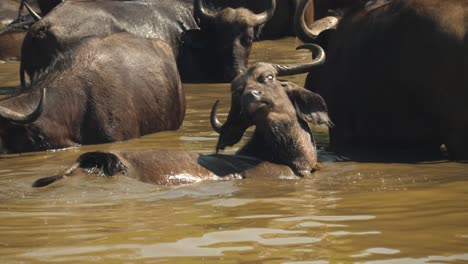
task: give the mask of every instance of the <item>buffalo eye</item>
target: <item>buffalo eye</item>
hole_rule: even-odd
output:
[[[264,83],[271,82],[275,80],[275,78],[273,74],[265,74],[267,75],[262,75],[257,78],[257,81],[261,83]]]

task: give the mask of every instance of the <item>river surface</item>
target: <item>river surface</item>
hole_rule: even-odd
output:
[[[178,131],[162,132],[123,142],[72,148],[63,150],[0,156],[0,263],[250,263],[316,264],[329,263],[468,263],[468,164],[443,161],[415,163],[378,163],[336,162],[336,156],[324,150],[328,145],[326,129],[318,127],[313,128],[320,147],[321,170],[311,176],[298,180],[264,180],[254,179],[201,183],[176,187],[162,187],[146,184],[121,176],[113,178],[96,177],[70,178],[42,190],[29,187],[36,178],[58,174],[84,152],[96,150],[155,149],[172,150],[187,150],[206,153],[212,153],[218,136],[209,126],[209,112],[214,101],[221,98],[220,120],[226,117],[230,102],[229,84],[188,84],[184,85],[187,97],[187,113],[182,127]],[[287,63],[311,60],[308,51],[295,51],[297,40],[290,38],[284,40],[255,43],[251,60]],[[18,85],[18,63],[0,63],[0,86],[5,87]],[[305,75],[297,75],[285,78],[303,85]],[[231,153],[235,151],[235,147],[225,151]]]

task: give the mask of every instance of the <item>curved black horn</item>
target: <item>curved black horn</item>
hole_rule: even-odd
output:
[[[43,106],[46,96],[46,89],[44,88],[42,92],[40,100],[35,110],[31,113],[26,115],[21,113],[16,112],[4,107],[0,106],[0,118],[2,118],[15,123],[29,123],[33,122],[42,114],[43,110]]]
[[[276,0],[272,0],[268,2],[270,3],[270,5],[265,11],[259,14],[256,14],[253,19],[252,26],[260,25],[265,23],[269,20],[270,20],[274,13],[276,9]]]
[[[294,18],[294,26],[296,33],[297,37],[302,41],[306,43],[313,42],[318,36],[322,32],[331,29],[336,28],[339,21],[339,18],[335,16],[331,16],[319,15],[320,19],[315,20],[314,14],[315,12],[322,13],[320,9],[324,9],[319,3],[315,3],[309,0],[302,0],[296,9],[299,11],[295,13]],[[309,4],[313,4],[310,11],[309,18],[314,22],[308,26],[306,19],[306,13]],[[319,11],[315,10],[314,4],[319,5],[318,10]]]
[[[24,7],[24,1],[26,0],[21,0],[19,7],[17,19],[18,23],[19,22],[23,20],[22,12]]]
[[[220,133],[222,125],[222,124],[217,118],[217,108],[220,101],[221,100],[216,100],[216,101],[213,106],[211,111],[210,118],[210,122],[213,129],[218,133]]]
[[[194,5],[195,3],[194,9],[196,13],[194,13],[200,17],[200,19],[202,19],[211,20],[215,18],[217,14],[217,12],[205,6],[203,0],[195,0]]]
[[[39,21],[41,18],[42,20],[41,16],[40,16],[25,2],[24,1],[24,5],[28,11],[35,21]]]
[[[26,86],[25,71],[25,63],[21,62],[20,63],[20,92],[24,91],[28,88]]]
[[[296,10],[294,17],[294,26],[297,36],[301,41],[306,42],[311,42],[311,40],[315,39],[316,35],[312,34],[306,23],[305,18],[305,16],[306,8],[309,2],[309,0],[302,0],[297,7]],[[316,18],[313,16],[315,11],[315,7],[312,7],[313,10],[311,12],[312,18],[311,16],[312,21]]]
[[[303,44],[295,49],[308,49],[312,51],[315,56],[311,63],[302,63],[298,64],[286,65],[273,64],[273,66],[276,70],[278,76],[291,75],[299,74],[309,72],[311,68],[316,66],[321,65],[325,62],[325,53],[322,47],[318,45],[314,44]]]

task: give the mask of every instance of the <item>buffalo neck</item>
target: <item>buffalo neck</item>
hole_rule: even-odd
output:
[[[252,156],[270,162],[288,165],[297,174],[302,176],[310,173],[316,165],[317,159],[316,148],[314,140],[309,127],[307,123],[301,120],[282,121],[272,120],[268,120],[266,125],[257,126],[251,139],[244,147],[239,150],[237,154]]]

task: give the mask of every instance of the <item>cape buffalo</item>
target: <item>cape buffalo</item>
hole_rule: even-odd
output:
[[[40,179],[33,184],[34,187],[41,187],[68,176],[79,175],[85,173],[98,173],[109,176],[121,174],[149,183],[164,185],[173,185],[201,181],[264,176],[269,177],[293,177],[309,175],[314,169],[317,162],[316,146],[308,122],[331,125],[325,103],[320,96],[295,84],[277,80],[276,76],[304,72],[315,65],[320,64],[324,59],[323,50],[321,50],[315,61],[307,65],[285,66],[257,63],[235,78],[231,84],[231,108],[225,124],[221,125],[216,116],[217,101],[213,107],[211,115],[211,123],[214,130],[220,133],[217,150],[238,142],[249,126],[255,126],[255,131],[249,142],[234,155],[203,155],[190,152],[164,151],[142,151],[96,152],[86,153],[80,156],[75,163],[61,175]]]
[[[331,145],[335,150],[342,151],[359,148],[412,149],[437,152],[443,143],[452,159],[468,159],[468,107],[466,103],[468,96],[466,66],[468,55],[467,33],[468,23],[468,6],[466,0],[377,0],[370,1],[352,9],[342,18],[335,33],[331,37],[328,48],[327,59],[321,75],[313,72],[305,86],[322,94],[329,106],[330,114],[336,125],[330,132]]]
[[[57,53],[67,50],[83,37],[90,36],[103,36],[116,32],[125,31],[141,37],[158,38],[169,43],[177,59],[183,81],[231,81],[233,77],[245,70],[252,45],[254,27],[267,22],[273,14],[276,4],[276,0],[269,0],[269,4],[261,13],[256,14],[245,8],[225,8],[221,10],[215,10],[201,0],[161,0],[159,1],[114,1],[84,2],[66,1],[55,8],[40,21],[34,24],[29,31],[22,46],[21,77],[22,87],[25,83],[24,70],[33,80],[35,74],[48,65]]]
[[[277,3],[277,8],[271,20],[266,23],[258,33],[258,39],[273,39],[288,36],[294,36],[294,30],[292,26],[292,20],[299,0],[279,0]],[[233,1],[229,0],[219,0],[212,3],[217,8],[223,8],[230,7],[235,8],[244,7],[249,9],[256,13],[260,13],[264,11],[266,4],[269,0],[257,1],[237,0]],[[37,0],[42,14],[46,14],[56,6],[65,0]],[[117,1],[115,0],[93,0],[96,1]],[[81,1],[79,0],[66,0],[69,1]],[[307,1],[313,2],[313,0],[309,0]],[[148,0],[151,1],[158,1],[156,0]]]
[[[61,148],[85,144],[92,144],[124,140],[159,131],[176,129],[181,125],[185,112],[185,99],[173,54],[169,46],[162,41],[139,38],[126,33],[120,33],[104,37],[92,37],[81,40],[81,44],[58,56],[49,67],[42,72],[32,83],[30,88],[24,93],[0,101],[0,153],[13,153]]]

